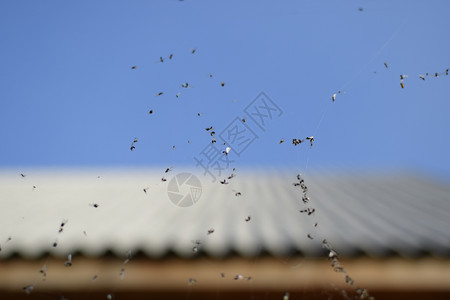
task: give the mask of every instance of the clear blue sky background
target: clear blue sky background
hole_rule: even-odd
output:
[[[193,158],[212,140],[205,128],[213,125],[217,134],[237,116],[244,117],[243,108],[263,90],[284,110],[283,115],[269,124],[266,132],[257,131],[259,137],[237,161],[237,165],[283,165],[313,168],[326,167],[411,167],[449,175],[450,131],[450,76],[420,80],[417,74],[441,72],[450,67],[449,1],[192,1],[0,1],[0,167],[22,170],[27,167],[54,166],[121,166],[194,165]],[[315,135],[315,143],[311,150],[304,144],[294,147],[291,143],[292,137],[302,138]],[[399,74],[408,74],[403,90],[400,86]],[[346,91],[332,103],[331,95],[339,90]],[[134,151],[129,150],[134,137],[140,138]],[[187,81],[193,88],[183,89],[179,85]],[[164,63],[157,63],[160,56],[166,57]],[[277,144],[282,137],[287,143]],[[166,59],[173,52],[173,60]]]

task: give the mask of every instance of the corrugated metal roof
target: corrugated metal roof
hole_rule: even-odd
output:
[[[34,171],[22,178],[18,172],[4,171],[0,173],[0,258],[5,259],[16,253],[28,258],[35,258],[45,253],[61,256],[77,252],[98,257],[109,250],[122,257],[129,249],[134,253],[140,251],[151,257],[161,257],[171,253],[184,257],[194,257],[201,253],[217,258],[236,253],[248,258],[268,253],[277,257],[299,253],[309,256],[323,255],[322,239],[327,239],[340,254],[349,256],[361,253],[373,256],[381,256],[394,253],[406,256],[413,256],[425,253],[441,256],[450,255],[450,188],[446,183],[419,176],[410,176],[404,173],[379,174],[361,173],[323,173],[304,176],[310,199],[309,206],[316,209],[312,215],[298,212],[305,208],[300,187],[293,186],[297,173],[284,170],[261,170],[236,172],[237,177],[227,180],[229,184],[212,183],[210,179],[202,174],[196,174],[201,183],[201,198],[190,207],[180,207],[173,204],[168,196],[168,187],[172,178],[183,171],[175,168],[166,175],[163,170],[126,170],[72,171],[68,170]],[[59,233],[62,220],[67,221]],[[214,233],[208,234],[209,229],[214,229]],[[193,251],[196,245],[200,251]],[[160,180],[165,175],[166,182]]]

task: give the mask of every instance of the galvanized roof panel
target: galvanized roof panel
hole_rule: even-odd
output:
[[[222,257],[234,252],[247,258],[266,253],[276,256],[285,256],[297,252],[310,256],[323,255],[322,240],[326,239],[343,255],[354,255],[360,253],[377,256],[395,253],[406,256],[412,256],[427,253],[446,256],[450,254],[450,189],[447,183],[402,173],[371,174],[367,173],[321,173],[304,175],[311,205],[317,211],[309,216],[298,211],[306,207],[301,200],[301,189],[292,185],[298,173],[287,170],[255,170],[241,171],[226,184],[214,183],[202,174],[196,174],[200,180],[202,194],[200,200],[190,207],[178,207],[171,202],[168,195],[169,181],[178,173],[176,169],[166,175],[163,170],[103,170],[93,171],[49,170],[35,170],[23,178],[15,171],[1,171],[0,179],[0,258],[7,258],[15,252],[27,258],[35,258],[45,253],[61,256],[77,252],[96,257],[110,251],[122,256],[128,251],[141,251],[151,257],[161,257],[171,252],[182,257],[194,257],[202,252],[214,257]],[[67,220],[62,232],[58,233],[62,220]],[[208,234],[208,229],[214,229],[214,233]],[[167,178],[166,182],[160,181],[163,176]],[[200,251],[192,251],[196,245]],[[234,196],[239,191],[242,196]],[[250,215],[251,221],[245,220]]]

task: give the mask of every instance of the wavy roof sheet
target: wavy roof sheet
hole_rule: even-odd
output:
[[[310,199],[308,206],[316,210],[311,215],[299,212],[306,207],[301,200],[302,190],[294,185],[297,173],[284,170],[249,170],[237,173],[236,177],[228,180],[229,184],[212,183],[210,179],[202,174],[195,174],[201,183],[201,198],[191,207],[180,207],[173,204],[168,195],[168,188],[172,178],[183,171],[174,169],[166,174],[163,170],[122,170],[78,171],[68,170],[34,171],[22,178],[18,172],[4,171],[0,172],[0,258],[4,259],[16,254],[32,259],[47,253],[60,256],[78,252],[92,256],[100,256],[110,251],[122,257],[127,251],[140,252],[156,259],[172,253],[185,258],[194,257],[202,253],[212,257],[222,257],[233,254],[250,257],[266,254],[281,256],[296,254],[316,256],[325,254],[321,241],[326,238],[341,255],[350,256],[360,254],[382,256],[394,253],[404,256],[427,254],[447,257],[450,253],[450,189],[447,184],[427,177],[411,176],[404,173],[377,174],[363,173],[323,173],[304,176]],[[191,188],[181,185],[179,191],[183,196]],[[160,181],[164,175],[167,181]],[[211,228],[215,232],[207,234]],[[65,224],[60,231],[63,220]]]

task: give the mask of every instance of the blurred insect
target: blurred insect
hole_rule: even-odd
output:
[[[338,92],[333,94],[332,96],[332,100],[334,103],[338,94],[342,94],[346,92],[344,91],[338,91]]]
[[[192,240],[191,242],[195,244],[192,249],[193,252],[196,253],[199,251],[199,246],[201,245],[201,241],[199,240]]]
[[[249,216],[244,220],[247,222],[249,222],[251,220],[251,216]]]
[[[135,138],[131,144],[130,150],[133,151],[135,148],[134,144],[138,142],[138,138]]]
[[[350,276],[346,275],[345,278],[346,283],[347,283],[353,286],[354,285],[354,281]]]
[[[21,177],[24,177],[22,178],[26,177],[26,174],[21,173],[21,175],[20,173]]]
[[[215,131],[211,131],[210,134],[212,136],[214,136],[215,135]]]
[[[163,182],[167,181],[167,178],[166,180],[163,176],[161,179],[162,183]]]
[[[283,300],[289,300],[290,294],[287,292],[286,292],[283,297]]]
[[[32,188],[33,188],[34,191],[37,187],[35,185],[34,184]]]
[[[419,78],[423,80],[425,80],[425,76],[420,74],[419,73]]]
[[[57,239],[52,245],[53,247],[57,247],[58,244]]]
[[[357,9],[361,12],[365,11],[364,10],[364,9],[360,7],[360,8]]]
[[[300,213],[307,213],[309,215],[313,214],[315,211],[315,209],[313,208],[306,208],[308,209],[300,210]]]
[[[92,281],[96,281],[98,279],[98,275],[94,275],[92,278]]]
[[[331,250],[330,251],[328,257],[329,259],[333,260],[338,258],[337,253],[335,251]]]
[[[188,281],[188,285],[190,286],[198,282],[197,281],[197,280],[193,278],[189,278]]]
[[[123,267],[120,272],[120,279],[122,279],[123,281],[125,274],[125,270]]]
[[[228,181],[227,183],[226,179],[223,180],[219,182],[222,184],[228,184]]]
[[[216,143],[216,139],[217,138],[213,137],[211,143]]]
[[[294,138],[292,142],[294,146],[296,146],[302,143],[303,142],[305,141],[303,140]]]
[[[223,80],[221,83],[222,88],[223,87],[225,86],[225,82]]]
[[[176,146],[174,144],[172,148],[174,149],[172,150],[175,150]]]
[[[47,276],[47,267],[45,263],[44,265],[40,271],[39,271],[43,276],[45,281],[45,277]]]
[[[244,279],[251,280],[251,279],[250,275],[249,277],[244,276],[240,274],[237,274],[234,278],[234,280],[240,280]]]
[[[162,57],[161,56],[159,60],[162,64],[164,62],[164,58]]]
[[[400,75],[400,83],[402,90],[404,87],[404,85],[403,80],[407,77],[409,76],[407,75]]]
[[[107,294],[106,298],[108,299],[106,300],[110,300],[114,299],[114,298],[113,294],[109,293],[111,294]]]
[[[165,173],[167,173],[172,170],[173,166],[169,167],[165,170]]]
[[[124,262],[124,264],[126,264],[131,260],[132,254],[131,250],[128,250],[126,253],[126,258]]]
[[[67,225],[68,220],[63,220],[60,225],[60,227],[58,231],[58,233],[59,233],[63,232],[63,228],[65,225],[66,223]]]
[[[243,124],[244,123],[246,122],[246,118],[244,117],[242,120]]]
[[[178,97],[182,94],[180,92],[176,94],[176,98],[180,98]]]
[[[86,231],[83,231],[83,233],[87,238],[87,235]]]
[[[360,294],[359,298],[362,299],[364,299],[368,297],[369,295],[368,291],[366,290],[368,289],[363,289],[359,288],[355,290],[356,292],[356,293]]]
[[[207,131],[213,130],[213,126],[211,126],[205,129]]]
[[[231,179],[235,177],[236,176],[233,172],[229,177],[228,175],[228,179]]]
[[[212,234],[212,232],[213,234],[215,230],[212,228],[210,228],[207,232],[208,235]]]
[[[65,267],[71,267],[72,265],[72,254],[69,254],[68,257],[68,259],[64,264]]]
[[[147,192],[149,188],[148,186],[147,188],[143,188],[144,193],[147,194]]]
[[[137,69],[137,67],[139,66],[135,65],[130,68],[132,69]]]
[[[339,266],[338,267],[334,267],[333,270],[337,273],[345,273],[345,271],[343,267]]]
[[[305,204],[309,203],[310,198],[308,196],[304,195],[302,198],[303,203]]]
[[[235,195],[237,197],[241,196],[242,195],[241,192],[236,192]]]
[[[149,114],[153,114],[153,110],[149,110]]]
[[[163,92],[158,92],[160,93],[155,94],[155,96],[160,96],[164,94]]]
[[[169,59],[172,59],[173,58],[173,54],[170,54],[169,57]]]
[[[196,46],[195,48],[191,49],[191,53],[194,54],[196,52],[197,48]]]
[[[282,139],[279,141],[279,145],[280,144],[284,143],[284,139]]]
[[[314,138],[313,136],[309,136],[311,137],[305,137],[307,138],[305,139],[310,141],[310,148],[313,146]]]
[[[314,225],[314,227],[317,227],[318,225],[317,221]]]
[[[91,204],[88,205],[95,208],[97,208],[99,207],[99,204],[95,203]]]
[[[225,274],[224,273],[220,273],[221,277],[224,278],[225,278]]]
[[[384,62],[384,65],[387,69],[388,67],[388,63],[386,62]]]
[[[186,82],[187,83],[181,84],[181,87],[186,88],[190,85]]]
[[[31,285],[23,287],[24,292],[28,295],[34,290],[34,285]]]
[[[231,149],[231,147],[226,147],[226,149],[221,153],[225,153],[223,154],[228,155]]]
[[[315,238],[310,234],[307,234],[307,237],[312,240]]]

